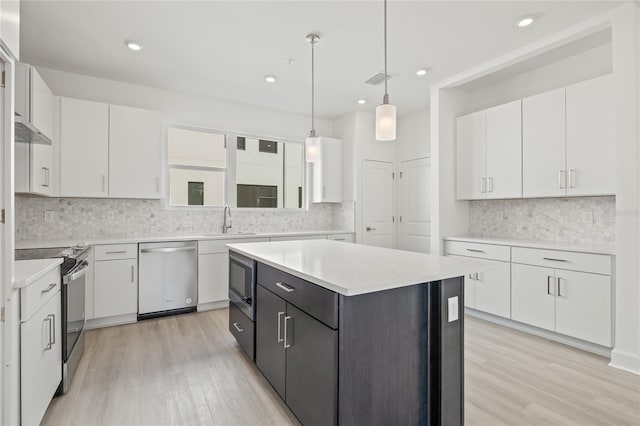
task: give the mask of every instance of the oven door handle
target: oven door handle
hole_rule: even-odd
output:
[[[229,257],[231,261],[237,262],[248,267],[249,268],[253,269],[254,267],[254,265],[250,262],[246,261],[231,254],[230,253]]]
[[[82,268],[73,273],[64,276],[64,280],[63,280],[65,285],[69,284],[69,282],[73,281],[85,275],[87,271],[90,267],[86,266]]]

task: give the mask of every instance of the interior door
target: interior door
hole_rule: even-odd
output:
[[[283,323],[286,312],[286,302],[278,296],[257,284],[256,311],[256,334],[255,357],[256,365],[281,397],[285,399],[285,354],[283,330]]]
[[[287,324],[286,343],[288,347],[286,355],[286,402],[303,425],[332,425],[337,423],[338,337],[338,331],[331,328],[291,305],[287,303]]]
[[[430,199],[431,195],[430,172],[430,157],[401,162],[400,179],[400,200],[398,249],[427,253],[430,253]]]
[[[395,248],[394,211],[394,172],[393,163],[373,160],[365,160],[363,179],[363,236],[362,240],[364,244],[390,248]]]

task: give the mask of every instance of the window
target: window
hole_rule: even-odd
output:
[[[169,199],[170,206],[221,206],[225,204],[225,182],[227,161],[226,136],[220,133],[176,127],[169,127],[168,132]]]
[[[246,149],[246,138],[244,137],[237,137],[237,150],[240,150],[245,151]]]
[[[238,208],[283,208],[294,209],[303,208],[304,154],[304,146],[301,142],[269,140],[255,137],[244,136],[237,138],[236,167],[236,191]],[[242,150],[240,150],[240,140],[242,140]]]

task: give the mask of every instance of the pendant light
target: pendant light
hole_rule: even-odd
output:
[[[382,104],[376,107],[376,140],[381,141],[392,141],[396,139],[396,109],[395,105],[389,103],[389,97],[387,87],[387,0],[384,0],[384,76],[385,92]]]
[[[315,163],[319,161],[320,155],[320,138],[316,134],[314,117],[315,111],[314,105],[315,99],[314,94],[314,80],[315,76],[314,71],[314,50],[315,44],[319,41],[320,37],[315,34],[307,34],[306,39],[311,45],[311,130],[305,142],[305,154],[306,162],[311,163]]]

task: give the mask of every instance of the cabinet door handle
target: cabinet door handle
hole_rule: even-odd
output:
[[[482,177],[480,179],[480,191],[481,193],[485,193],[486,191],[486,178]]]
[[[569,172],[569,188],[575,188],[575,174],[576,170],[574,169],[570,169]]]
[[[276,286],[281,289],[289,293],[294,291],[295,289],[295,288],[285,283],[276,282]]]
[[[44,348],[43,349],[44,351],[51,350],[52,348],[51,333],[52,335],[51,326],[51,320],[50,316],[47,316],[43,321],[43,326],[46,321],[47,325],[47,332],[48,334],[47,338],[47,342]]]
[[[131,282],[134,283],[135,281],[134,274],[135,276],[135,267],[133,264],[131,267]]]
[[[43,174],[42,175],[43,181],[42,186],[45,187],[49,187],[49,169],[46,167],[42,167]]]
[[[566,170],[560,170],[558,174],[558,184],[560,189],[565,189],[566,187]]]
[[[469,278],[470,280],[474,280],[474,274],[469,274]]]
[[[52,321],[52,334],[51,332],[52,338],[52,344],[56,344],[56,331],[55,333],[56,325],[55,314],[49,314],[48,317],[51,317]]]
[[[568,262],[567,260],[563,259],[553,258],[543,257],[544,260],[559,262]]]
[[[485,251],[484,250],[476,249],[471,249],[467,248],[466,250],[470,252],[485,253]]]
[[[547,276],[547,294],[550,295],[556,295],[552,292],[551,288],[552,290],[551,280],[555,278],[552,276]]]
[[[563,297],[563,295],[561,291],[561,282],[562,278],[560,277],[559,276],[556,280],[557,284],[557,294],[559,297]]]
[[[473,278],[477,281],[481,281],[480,277],[479,279],[479,274],[477,271],[474,275],[475,278]]]
[[[284,339],[283,338],[281,334],[281,319],[285,312],[278,312],[277,317],[277,342],[283,342]]]
[[[57,285],[57,283],[51,283],[47,288],[41,291],[41,295],[49,292],[54,289]]]
[[[126,250],[120,250],[118,251],[108,251],[104,253],[106,254],[125,254],[126,252]]]
[[[233,325],[239,333],[240,332],[244,332],[245,330],[244,328],[240,327],[238,323],[233,323]]]
[[[488,177],[487,181],[488,183],[488,188],[487,192],[492,193],[494,189],[494,184],[493,177]]]
[[[284,319],[284,349],[289,348],[292,346],[288,341],[288,330],[287,323],[288,325],[288,320],[293,318],[290,316],[285,316]]]

